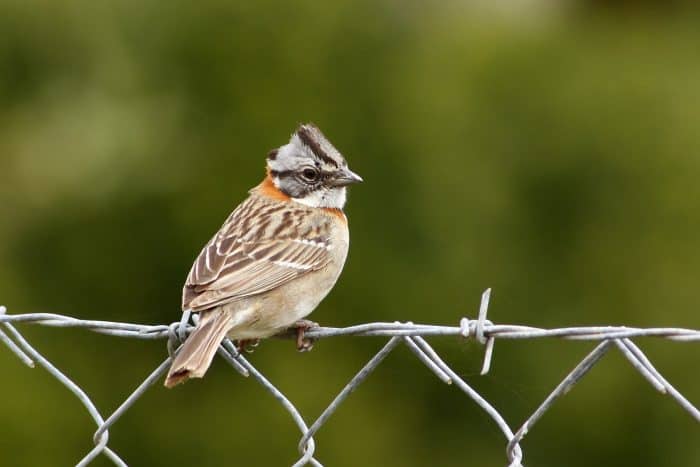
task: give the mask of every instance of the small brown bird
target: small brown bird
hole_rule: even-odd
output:
[[[345,262],[349,245],[347,218],[342,210],[346,201],[346,186],[363,180],[349,169],[345,159],[314,124],[300,125],[288,143],[267,156],[267,176],[231,214],[220,229],[205,246],[193,264],[183,289],[182,309],[199,313],[200,321],[175,357],[165,382],[167,388],[191,378],[203,377],[225,335],[237,341],[240,349],[248,341],[272,336],[299,323],[298,346],[303,346],[304,317],[310,314],[336,283]]]

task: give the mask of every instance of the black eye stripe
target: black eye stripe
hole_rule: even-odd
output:
[[[270,170],[270,175],[273,177],[284,178],[296,175],[297,174],[302,174],[306,170],[310,170],[307,168],[300,171],[289,170],[285,170],[279,171],[274,169]],[[319,180],[328,178],[332,174],[329,172],[318,171],[320,172],[316,172]]]
[[[290,170],[276,171],[278,170],[270,170],[270,175],[273,177],[277,177],[281,178],[290,176],[294,174],[294,171]]]
[[[315,179],[311,181],[304,176],[304,171],[309,169],[309,167],[301,170],[278,170],[270,169],[270,176],[274,178],[285,179],[298,177],[302,178],[304,182],[308,183],[310,182],[316,184],[327,180],[333,177],[334,171],[329,171],[331,172],[321,170],[316,172],[317,174]]]

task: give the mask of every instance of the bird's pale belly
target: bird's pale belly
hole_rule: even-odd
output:
[[[310,273],[286,284],[262,296],[250,298],[238,303],[232,303],[226,306],[233,308],[232,318],[236,323],[227,335],[232,339],[255,339],[269,337],[290,327],[298,321],[308,316],[328,294],[339,277],[343,262],[330,264],[324,269]]]

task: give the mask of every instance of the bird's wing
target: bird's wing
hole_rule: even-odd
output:
[[[183,291],[183,309],[204,310],[231,301],[259,294],[278,287],[304,274],[323,268],[331,260],[330,222],[321,216],[311,215],[307,209],[290,209],[282,203],[266,203],[257,198],[249,198],[236,209],[218,232],[204,248],[192,266]]]

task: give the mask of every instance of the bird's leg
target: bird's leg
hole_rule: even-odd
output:
[[[252,353],[257,346],[259,345],[260,339],[242,339],[236,341],[236,347],[239,353],[244,352],[248,353]]]
[[[296,329],[297,338],[296,339],[297,350],[301,352],[310,351],[313,347],[313,339],[305,337],[305,332],[309,329],[311,329],[319,326],[318,323],[303,319],[296,322],[292,327]]]

